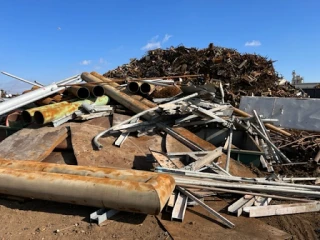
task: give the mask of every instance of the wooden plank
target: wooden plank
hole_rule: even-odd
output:
[[[57,127],[57,128],[46,126],[39,128],[25,128],[21,130],[10,136],[0,143],[0,159],[9,160],[24,160],[41,161],[45,159],[54,149],[58,145],[64,140],[68,137],[68,129],[64,126]]]
[[[269,205],[270,201],[271,203],[272,198],[268,198],[259,196],[255,196],[255,199],[254,206],[265,206]]]
[[[245,206],[244,211],[249,213],[249,217],[262,217],[266,216],[283,215],[300,213],[315,212],[320,211],[320,202],[312,202],[310,203],[301,203],[293,204],[273,205],[268,206],[250,207],[246,207]]]

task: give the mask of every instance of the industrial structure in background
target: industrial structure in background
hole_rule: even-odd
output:
[[[304,78],[299,75],[296,74],[295,70],[293,70],[292,75],[292,82],[291,82],[296,88],[300,88],[312,98],[320,98],[320,83],[318,82],[308,83],[304,83]]]

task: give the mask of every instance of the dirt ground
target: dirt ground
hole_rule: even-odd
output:
[[[98,209],[94,208],[37,200],[31,200],[19,201],[10,199],[0,198],[0,220],[2,224],[0,226],[0,239],[70,239],[72,240],[79,239],[172,239],[171,235],[176,239],[216,239],[272,239],[316,240],[320,238],[320,214],[315,213],[268,217],[257,219],[249,218],[242,216],[239,218],[226,214],[226,208],[230,202],[215,198],[215,201],[207,201],[206,203],[237,225],[234,229],[229,229],[199,206],[187,208],[185,219],[183,223],[167,221],[165,214],[157,217],[138,214],[121,212],[114,216],[111,220],[107,220],[101,227],[94,223],[90,223],[89,214]]]

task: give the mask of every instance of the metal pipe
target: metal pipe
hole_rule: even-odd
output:
[[[75,75],[71,77],[61,80],[56,83],[58,85],[67,84],[75,80],[75,79],[79,79],[80,77],[80,75],[78,74],[76,75]]]
[[[233,124],[230,128],[229,140],[228,145],[227,152],[227,156],[225,168],[226,172],[229,172],[230,164],[231,150],[233,135]]]
[[[211,208],[194,196],[189,192],[183,188],[178,186],[177,185],[177,189],[180,191],[189,198],[196,202],[210,213],[216,217],[223,221],[224,224],[230,228],[236,227],[235,226],[235,225],[227,219],[225,218],[217,212]]]
[[[264,137],[264,135],[255,125],[251,123],[252,124],[250,124],[259,135],[259,136],[264,139],[263,140],[267,142],[275,151],[276,153],[280,155],[280,156],[285,162],[290,163],[292,162],[276,147],[265,135]]]
[[[51,84],[51,85],[46,86],[27,93],[21,95],[10,99],[1,103],[0,104],[0,115],[4,114],[21,107],[38,100],[46,97],[62,90],[66,88],[64,87],[59,87],[55,84]]]
[[[108,85],[104,84],[103,87],[105,91],[105,94],[121,104],[125,107],[131,110],[136,113],[138,113],[149,109],[150,108],[140,102],[132,98],[128,95],[122,92],[114,87],[110,85]],[[99,83],[103,82],[100,79],[86,72],[82,73],[81,78],[85,81],[90,83],[92,82]],[[149,119],[153,116],[148,114],[143,116],[147,121]]]
[[[88,99],[74,102],[65,104],[61,104],[57,103],[52,105],[56,105],[48,108],[41,107],[34,112],[34,119],[36,123],[41,124],[45,124],[62,118],[68,116],[72,114],[79,109],[83,102],[92,103],[94,102],[95,105],[105,105],[109,102],[109,98],[107,96],[103,96],[98,98],[94,101],[92,101]]]
[[[140,92],[143,94],[150,94],[154,91],[155,87],[155,86],[145,82],[143,82],[140,86]]]
[[[4,168],[0,168],[0,193],[16,196],[76,204],[104,208],[109,208],[124,211],[152,214],[157,215],[163,208],[171,194],[175,186],[174,179],[169,176],[160,174],[152,177],[145,182],[141,182],[132,180],[121,180],[114,178],[98,178],[94,177],[42,172],[21,170]]]
[[[105,93],[104,88],[100,85],[88,84],[83,85],[89,90],[92,97],[99,97],[104,95]]]
[[[124,90],[120,92],[122,92],[134,99],[139,101],[142,104],[147,106],[148,107],[152,108],[157,106],[158,105],[154,103],[143,97],[142,96],[133,94],[126,90]],[[116,88],[120,86],[120,85],[112,80],[101,75],[96,72],[91,72],[91,76],[92,75],[100,80],[100,82],[106,82],[112,86],[112,87]],[[136,111],[135,113],[137,113]]]
[[[201,179],[202,180],[190,179],[191,180],[184,178],[174,176],[177,185],[183,184],[187,184],[205,186],[220,187],[225,188],[250,190],[262,192],[272,192],[280,194],[284,194],[301,195],[307,197],[313,197],[320,198],[320,192],[318,191],[312,191],[305,189],[296,188],[282,187],[279,186],[275,188],[274,186],[262,185],[255,185],[243,184],[229,183],[213,181],[208,181]]]
[[[88,88],[84,87],[77,86],[73,86],[68,89],[73,95],[80,99],[84,99],[89,98],[90,94],[90,92]]]
[[[320,191],[320,186],[311,185],[303,184],[298,184],[282,182],[270,181],[264,179],[254,178],[245,178],[233,176],[229,175],[230,176],[216,174],[200,172],[195,172],[187,170],[181,169],[172,169],[160,167],[156,167],[156,172],[160,172],[168,174],[182,175],[188,177],[194,177],[202,179],[204,178],[218,180],[218,181],[235,182],[255,184],[274,185],[272,186],[287,187],[299,188],[308,189],[312,189]]]
[[[232,193],[244,195],[251,195],[264,197],[269,198],[277,199],[294,201],[307,202],[314,202],[314,200],[303,199],[299,198],[294,198],[267,194],[251,192],[235,190],[233,190],[222,188],[209,187],[193,185],[183,184],[179,184],[179,186],[190,188],[196,188],[210,190],[219,192]]]
[[[263,135],[264,133],[265,137],[267,137],[270,142],[271,140],[270,135],[268,133],[266,129],[264,124],[262,122],[259,116],[255,110],[253,110],[254,118],[255,116],[256,121],[260,127],[260,130],[261,128]],[[271,155],[275,158],[273,159],[277,162],[280,162],[280,160],[277,154],[270,144],[268,144],[268,146],[271,152]]]
[[[2,71],[1,73],[8,76],[21,81],[31,85],[39,87],[43,87],[42,85],[35,82],[32,82],[19,77],[13,75],[9,73],[5,72]]]
[[[127,85],[127,90],[132,93],[138,93],[140,89],[141,83],[137,82],[129,82]]]
[[[63,101],[63,102],[52,104],[47,105],[39,107],[28,109],[23,111],[22,114],[22,118],[25,123],[29,123],[33,122],[34,113],[43,109],[50,109],[57,108],[59,106],[65,106],[70,104],[69,102]]]
[[[268,129],[283,135],[290,137],[291,135],[290,133],[277,127],[271,124],[267,123],[265,125]],[[235,113],[241,116],[246,117],[252,117],[251,115],[237,108],[233,107],[233,109],[234,113]]]

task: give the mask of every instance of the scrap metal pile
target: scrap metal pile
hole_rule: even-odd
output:
[[[278,175],[274,167],[301,164],[301,159],[284,154],[285,147],[315,148],[312,163],[314,168],[319,168],[316,159],[318,135],[307,136],[303,139],[291,142],[291,133],[272,124],[278,120],[265,117],[255,110],[249,114],[231,105],[227,99],[231,93],[243,91],[245,95],[258,94],[269,88],[274,96],[284,87],[276,85],[277,77],[270,60],[254,55],[241,55],[234,50],[214,47],[210,45],[208,49],[199,50],[192,48],[179,47],[175,49],[150,51],[142,60],[135,60],[103,76],[95,72],[82,74],[47,86],[38,83],[32,90],[0,104],[0,113],[6,120],[7,130],[14,127],[15,133],[8,134],[0,144],[0,193],[4,194],[73,203],[122,211],[135,212],[158,215],[161,211],[171,215],[171,219],[182,221],[187,206],[200,205],[229,228],[235,227],[228,217],[210,207],[205,201],[207,197],[222,197],[232,194],[241,198],[228,207],[228,213],[238,216],[244,213],[252,217],[319,211],[320,186],[315,185],[319,182],[318,176],[300,177]],[[76,167],[49,163],[48,156],[64,142],[67,146],[70,139],[69,147],[74,154]],[[150,172],[112,168],[128,162],[137,169],[144,169]],[[266,177],[256,177],[245,165],[258,168],[265,173]],[[144,159],[141,164],[152,163],[148,170],[136,165],[142,152]],[[289,204],[272,204],[271,199],[295,201]],[[108,216],[108,212],[98,211],[91,217],[99,220],[100,215]],[[287,89],[283,92],[288,96],[294,94]],[[38,107],[27,105],[35,103],[43,105]],[[89,118],[98,120],[89,124]],[[18,186],[24,186],[21,192]],[[27,160],[42,162],[36,163]]]
[[[203,49],[191,48],[180,46],[175,48],[150,50],[146,55],[139,60],[133,58],[129,63],[118,67],[104,74],[105,77],[116,78],[147,78],[168,76],[189,75],[201,74],[203,77],[193,78],[188,78],[184,80],[198,85],[217,81],[221,81],[224,85],[226,93],[225,100],[236,106],[240,101],[240,96],[264,96],[287,97],[293,97],[302,96],[301,92],[288,83],[279,85],[280,78],[275,70],[273,66],[273,61],[261,56],[254,54],[241,54],[233,49],[218,47],[211,44],[207,48]]]

